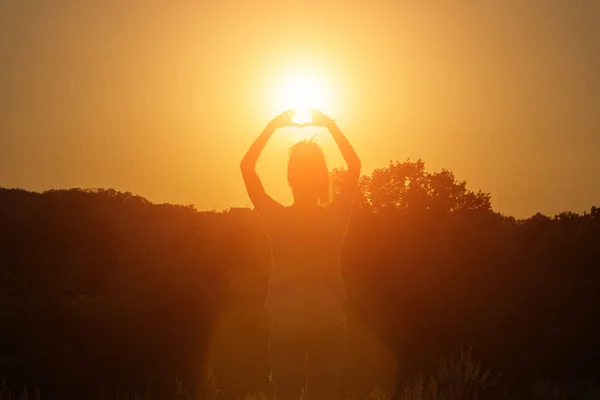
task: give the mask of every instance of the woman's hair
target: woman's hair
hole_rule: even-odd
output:
[[[320,146],[314,140],[314,136],[310,139],[301,141],[290,147],[287,173],[288,183],[294,194],[309,194],[317,196],[319,206],[324,206],[330,203],[332,198],[330,176],[325,156]]]

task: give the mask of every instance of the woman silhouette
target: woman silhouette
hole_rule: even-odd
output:
[[[330,131],[348,166],[347,173],[339,194],[332,200],[329,173],[322,149],[312,141],[299,142],[290,149],[287,176],[294,198],[292,206],[284,207],[267,195],[255,170],[256,162],[268,140],[278,128],[297,125],[291,121],[295,112],[289,109],[272,120],[251,146],[240,165],[248,194],[259,216],[271,247],[271,274],[266,307],[272,314],[269,348],[269,357],[276,398],[280,400],[300,399],[305,367],[307,392],[311,399],[333,399],[337,394],[346,353],[346,322],[344,314],[345,292],[340,266],[340,255],[358,185],[361,163],[353,148],[334,122],[320,111],[312,110],[312,126],[322,126]]]

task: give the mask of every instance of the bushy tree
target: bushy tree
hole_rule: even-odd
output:
[[[466,189],[466,181],[458,181],[452,172],[445,170],[438,172],[425,172],[425,164],[422,160],[412,161],[408,160],[404,162],[390,162],[387,167],[374,169],[370,175],[365,175],[361,178],[359,186],[359,195],[357,203],[360,209],[376,212],[391,210],[400,210],[412,212],[428,211],[437,212],[448,212],[470,210],[491,210],[490,194],[480,191],[476,192]],[[334,186],[338,191],[346,170],[338,168],[332,172]]]

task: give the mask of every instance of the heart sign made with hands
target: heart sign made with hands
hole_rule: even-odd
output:
[[[307,126],[314,126],[329,127],[335,121],[320,111],[316,109],[309,110],[310,120],[301,124],[302,127]]]
[[[285,111],[276,117],[271,121],[275,128],[279,128],[283,127],[292,126],[303,128],[304,127],[328,127],[335,121],[318,110],[314,109],[306,111],[297,111],[293,109]]]

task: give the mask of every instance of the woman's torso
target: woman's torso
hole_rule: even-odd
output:
[[[345,299],[345,294],[340,265],[340,257],[347,226],[347,218],[330,207],[299,208],[293,206],[283,208],[264,226],[270,243],[272,256],[270,285],[267,300],[267,309],[283,308],[306,309],[341,307]]]

